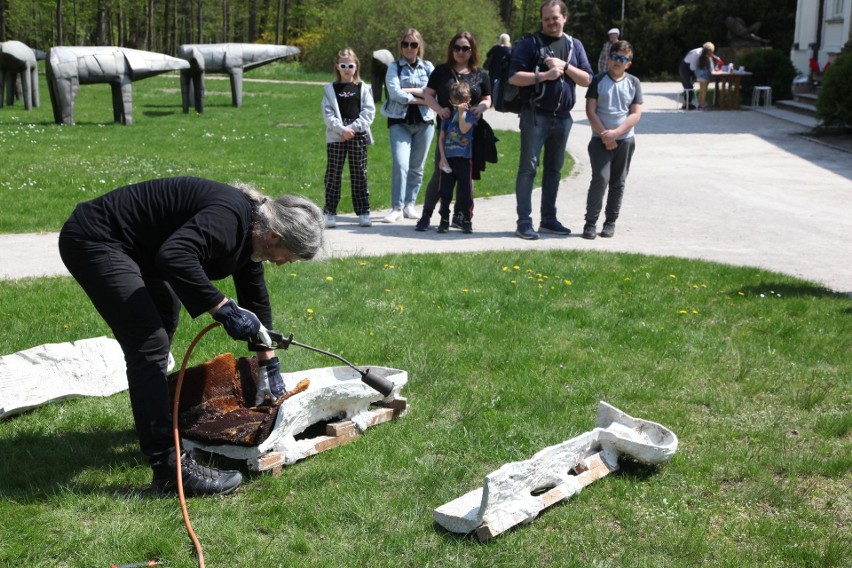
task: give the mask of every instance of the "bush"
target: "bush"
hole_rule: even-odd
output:
[[[752,92],[754,86],[771,86],[774,100],[788,99],[792,97],[791,83],[797,74],[795,67],[791,62],[788,54],[776,49],[766,49],[752,52],[741,57],[737,64],[744,66],[746,70],[752,73],[743,84],[743,95],[746,100],[750,100]]]
[[[825,73],[816,103],[817,111],[817,116],[822,122],[825,127],[834,128],[841,127],[852,128],[852,53],[846,53],[839,56],[834,60]]]
[[[490,0],[468,0],[460,10],[458,5],[452,5],[456,11],[452,18],[448,18],[447,6],[444,2],[428,1],[417,3],[401,3],[394,0],[342,0],[324,21],[321,38],[305,52],[303,60],[312,71],[327,71],[331,79],[334,59],[340,49],[349,46],[355,51],[362,63],[361,78],[369,80],[371,70],[372,52],[379,49],[388,49],[395,55],[399,54],[400,33],[409,26],[419,30],[423,36],[426,47],[425,57],[436,65],[445,61],[448,42],[454,34],[461,30],[469,31],[476,39],[480,57],[480,66],[484,61],[485,55],[504,30],[498,16],[495,3]],[[364,14],[373,14],[381,17],[369,18]],[[357,21],[357,30],[352,29]]]

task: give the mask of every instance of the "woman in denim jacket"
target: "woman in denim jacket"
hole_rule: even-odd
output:
[[[433,69],[432,62],[422,60],[424,46],[420,32],[412,27],[403,32],[401,42],[401,57],[388,66],[385,82],[388,98],[381,111],[388,119],[389,136],[392,154],[392,178],[391,197],[392,211],[382,220],[387,223],[394,223],[402,217],[415,220],[419,216],[414,207],[422,182],[425,162],[434,133],[434,113],[426,104],[423,93]]]

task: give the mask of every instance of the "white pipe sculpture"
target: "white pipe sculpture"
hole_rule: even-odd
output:
[[[519,524],[532,522],[543,509],[581,492],[584,487],[618,469],[619,457],[626,456],[644,464],[661,464],[667,462],[677,450],[678,437],[670,430],[656,423],[632,417],[605,402],[600,401],[594,429],[562,443],[545,448],[526,461],[508,463],[485,477],[483,486],[437,508],[433,513],[434,520],[448,531],[467,534],[475,531],[480,541],[491,538]]]
[[[181,72],[181,88],[184,113],[189,113],[189,106],[194,106],[197,113],[203,113],[205,89],[204,73],[225,73],[230,76],[232,103],[234,107],[242,107],[242,81],[244,72],[299,53],[298,47],[281,45],[226,43],[224,44],[183,44],[178,49],[178,57],[189,61],[189,67]]]
[[[120,47],[100,46],[82,47],[57,46],[49,50],[46,65],[46,76],[56,124],[74,124],[74,101],[81,84],[107,83],[111,85],[114,116],[114,121],[128,125],[132,124],[132,82],[164,73],[188,68],[189,64],[185,60],[158,53]]]
[[[14,104],[17,83],[20,79],[21,87],[20,95],[24,102],[25,110],[31,110],[33,106],[38,107],[40,103],[37,61],[36,52],[20,41],[9,41],[0,43],[0,109],[4,104],[4,98],[9,107]]]

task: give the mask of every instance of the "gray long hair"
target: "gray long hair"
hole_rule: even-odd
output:
[[[314,202],[300,196],[286,195],[274,200],[262,194],[250,185],[242,182],[233,182],[231,185],[238,189],[256,204],[258,211],[253,231],[257,235],[264,235],[270,231],[280,236],[282,246],[302,260],[309,260],[315,257],[322,248],[324,232],[324,219],[322,211]]]

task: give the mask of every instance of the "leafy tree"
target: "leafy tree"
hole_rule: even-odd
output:
[[[423,35],[426,46],[426,58],[437,64],[446,60],[446,51],[450,38],[459,31],[465,30],[473,34],[480,52],[480,63],[484,61],[485,53],[496,41],[503,29],[494,0],[467,0],[463,6],[449,5],[440,1],[400,2],[396,0],[341,0],[327,14],[320,27],[316,29],[318,41],[306,51],[305,59],[308,66],[316,70],[331,70],[332,63],[338,51],[344,47],[350,47],[358,54],[365,72],[369,72],[372,52],[379,49],[388,49],[396,55],[399,51],[400,34],[406,27],[415,27]],[[456,10],[449,18],[447,10]]]

